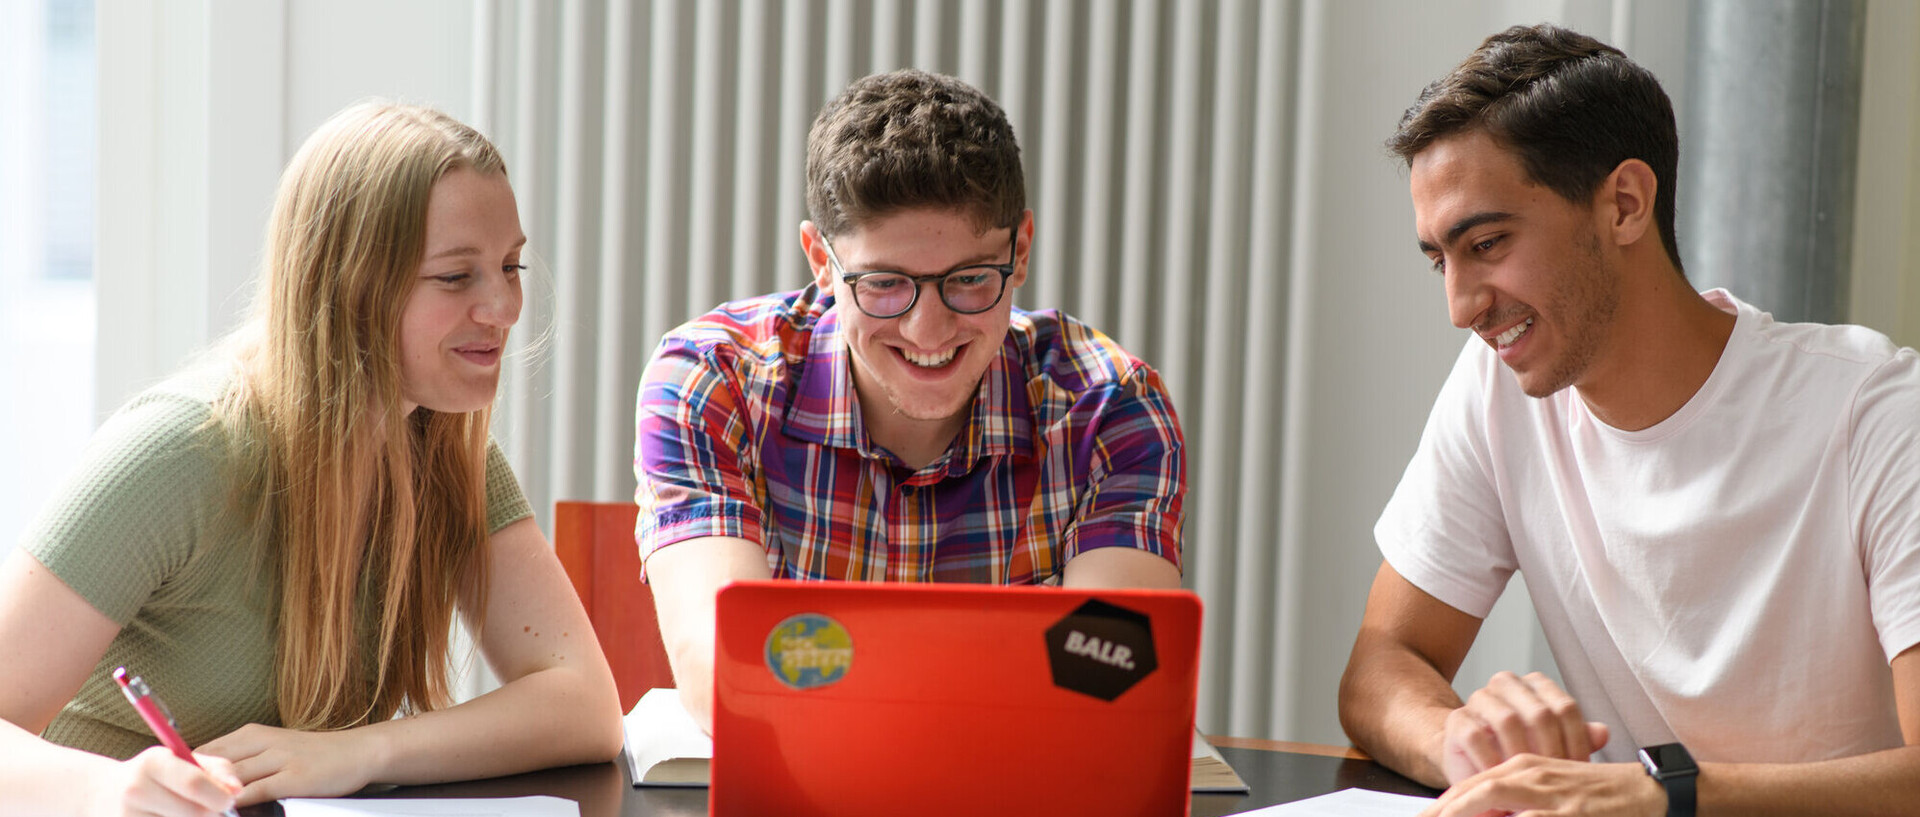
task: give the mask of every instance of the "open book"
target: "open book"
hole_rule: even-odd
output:
[[[1197,793],[1248,793],[1250,788],[1228,763],[1215,747],[1210,744],[1196,728],[1192,739],[1190,789]]]
[[[682,786],[701,787],[708,785],[708,763],[712,754],[712,740],[701,731],[683,707],[677,689],[654,688],[645,693],[624,719],[625,755],[635,786]],[[1194,792],[1248,792],[1249,787],[1197,730],[1193,734],[1191,787]]]
[[[635,786],[708,786],[708,762],[712,755],[712,740],[697,726],[683,706],[677,688],[652,688],[642,696],[623,720],[625,754]]]

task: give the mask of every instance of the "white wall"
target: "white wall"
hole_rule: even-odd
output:
[[[432,104],[463,118],[473,109],[472,10],[468,3],[369,0],[171,0],[165,4],[103,3],[98,14],[101,89],[99,231],[96,274],[100,314],[96,415],[103,417],[140,389],[174,370],[192,353],[235,326],[249,306],[268,213],[280,170],[309,132],[333,112],[359,99],[376,96]]]
[[[49,33],[55,17],[44,0],[0,0],[0,107],[0,214],[0,247],[6,248],[6,262],[0,265],[0,401],[0,542],[13,543],[55,489],[48,463],[72,463],[92,430],[92,380],[84,362],[94,355],[93,281],[52,277],[50,266],[75,260],[60,251],[85,238],[91,191],[69,189],[92,156],[92,143],[77,138],[92,113],[90,53],[69,42],[55,43]]]
[[[1920,228],[1920,123],[1920,4],[1907,0],[1873,0],[1868,7],[1864,76],[1861,107],[1861,135],[1854,219],[1851,320],[1889,333],[1900,345],[1920,345]]]

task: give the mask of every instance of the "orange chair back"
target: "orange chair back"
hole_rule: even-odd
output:
[[[629,711],[647,688],[675,686],[664,647],[650,588],[639,580],[640,566],[634,535],[638,507],[632,502],[612,503],[560,501],[555,504],[553,545],[592,623],[615,678],[623,712]]]

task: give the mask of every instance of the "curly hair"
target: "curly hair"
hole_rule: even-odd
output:
[[[901,70],[860,78],[818,113],[808,137],[807,196],[810,218],[827,235],[840,235],[878,218],[904,209],[923,207],[948,208],[967,212],[980,230],[1017,226],[1026,209],[1025,183],[1016,136],[1002,109],[981,91],[955,78],[913,70]]]

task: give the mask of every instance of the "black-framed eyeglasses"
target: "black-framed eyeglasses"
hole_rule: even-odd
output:
[[[920,276],[889,270],[879,270],[849,273],[845,270],[823,232],[820,240],[841,280],[850,287],[856,307],[872,318],[885,319],[902,316],[914,308],[922,284],[936,281],[940,299],[949,310],[959,314],[978,314],[993,308],[1003,296],[1007,279],[1015,273],[1018,229],[1010,236],[1009,249],[1010,261],[1005,264],[986,264],[962,266],[941,274]]]

